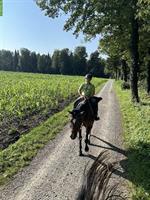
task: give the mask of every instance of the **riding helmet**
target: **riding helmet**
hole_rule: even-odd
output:
[[[92,74],[86,74],[85,77],[85,79],[92,79]]]

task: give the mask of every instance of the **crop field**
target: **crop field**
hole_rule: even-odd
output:
[[[42,116],[50,115],[60,110],[60,107],[64,107],[66,102],[70,102],[74,100],[77,95],[77,90],[80,84],[84,81],[83,77],[69,76],[54,75],[34,74],[24,73],[4,72],[0,72],[0,89],[1,87],[0,94],[0,142],[3,138],[3,134],[11,130],[18,129],[19,125],[21,127],[25,120],[29,119],[34,116],[34,117],[38,115]],[[100,85],[107,80],[95,78],[94,77],[93,82],[96,87]],[[32,118],[33,122],[34,124],[34,120]]]

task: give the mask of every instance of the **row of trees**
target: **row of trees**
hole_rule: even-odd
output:
[[[104,72],[105,62],[102,58],[99,57],[99,55],[98,51],[92,52],[88,60],[87,58],[88,56],[86,52],[86,48],[81,46],[77,47],[76,47],[74,52],[72,52],[68,49],[67,48],[60,50],[55,50],[52,56],[43,54],[44,55],[37,54],[34,52],[32,52],[27,49],[23,48],[19,51],[12,52],[7,50],[1,50],[0,53],[0,70],[13,71],[31,72],[46,73],[60,74],[77,75],[86,75],[84,74],[90,72],[95,76],[99,77],[103,77],[105,76]]]
[[[66,31],[70,30],[74,30],[74,34],[78,36],[81,31],[89,41],[90,40],[97,35],[103,36],[103,38],[100,42],[100,50],[105,53],[109,56],[108,63],[108,71],[118,76],[118,70],[122,73],[125,81],[127,81],[127,72],[130,76],[131,88],[132,100],[139,103],[138,85],[138,81],[142,74],[147,78],[147,92],[150,93],[150,60],[149,62],[150,54],[150,23],[149,25],[150,17],[150,0],[117,0],[113,1],[107,0],[89,0],[83,1],[65,0],[67,1],[61,0],[50,1],[48,0],[36,0],[38,6],[43,10],[44,10],[46,15],[52,18],[58,17],[61,13],[67,14],[68,18],[65,23],[64,28]],[[121,62],[121,68],[119,67]]]

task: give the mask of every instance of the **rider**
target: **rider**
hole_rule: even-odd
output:
[[[79,103],[85,100],[87,100],[95,95],[95,87],[91,82],[92,78],[92,74],[86,74],[85,79],[85,83],[81,84],[81,85],[78,90],[78,92],[80,96],[74,103],[74,108],[76,108]],[[97,115],[98,109],[98,105],[96,105],[95,108],[96,108],[95,112],[93,111],[94,113],[94,117],[95,115],[94,119],[96,120],[99,120],[99,117]]]

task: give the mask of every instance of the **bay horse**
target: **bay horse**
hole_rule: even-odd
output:
[[[71,134],[70,136],[73,141],[77,136],[78,132],[79,134],[79,156],[82,156],[82,127],[83,125],[86,129],[85,149],[86,152],[90,150],[89,149],[88,144],[90,144],[90,139],[91,129],[92,129],[95,117],[94,113],[95,113],[98,108],[98,102],[102,100],[102,99],[103,98],[94,96],[85,101],[84,103],[82,102],[79,103],[76,108],[73,109],[73,111],[69,111],[69,112],[71,115]]]

